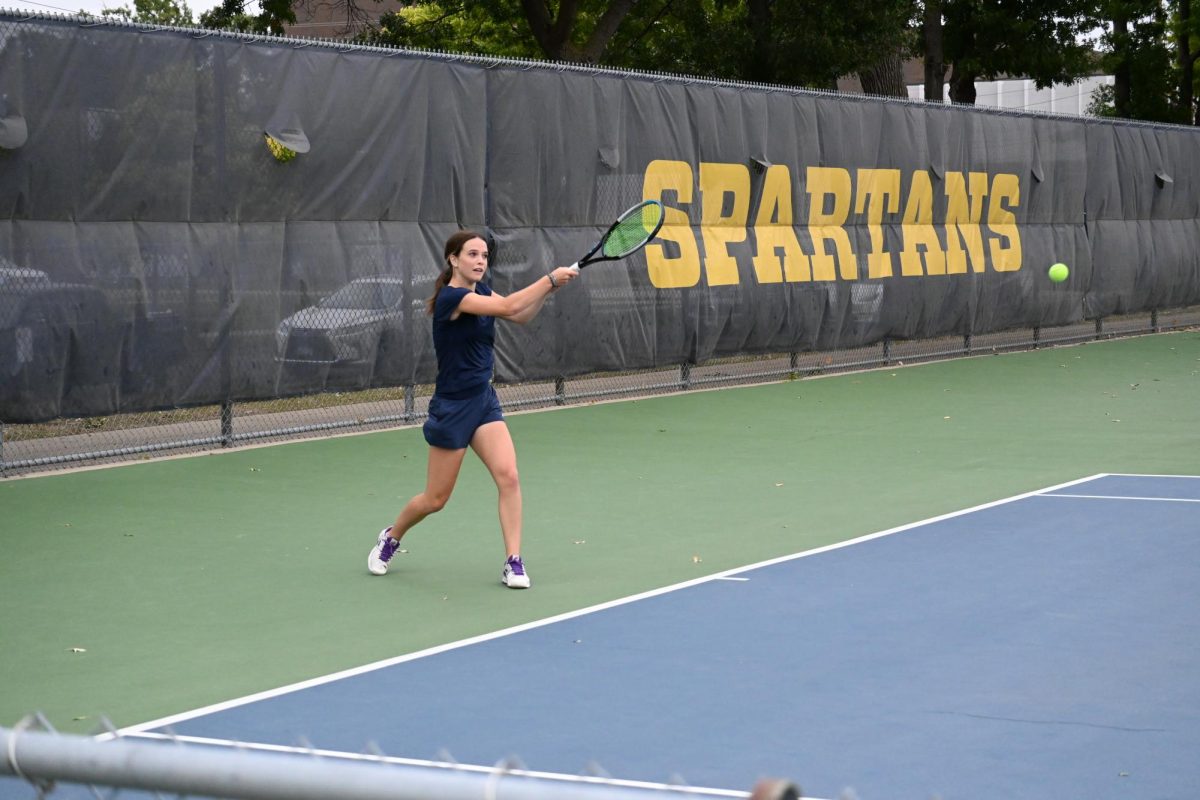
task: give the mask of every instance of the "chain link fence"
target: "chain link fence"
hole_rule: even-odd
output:
[[[7,477],[78,467],[149,459],[154,456],[196,453],[264,443],[420,425],[424,420],[433,385],[410,385],[401,387],[325,393],[269,400],[97,417],[61,419],[45,423],[0,425],[0,475]],[[1051,328],[1026,328],[992,333],[907,341],[886,339],[873,346],[826,352],[798,352],[723,359],[651,370],[603,373],[538,382],[496,385],[505,410],[512,412],[796,379],[849,371],[1040,348],[1176,330],[1200,326],[1200,305],[1131,315],[1104,317]]]

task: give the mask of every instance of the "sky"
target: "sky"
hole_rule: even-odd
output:
[[[67,14],[72,15],[82,11],[98,15],[102,9],[133,5],[132,0],[36,0],[0,0],[0,9],[10,9],[55,14]],[[187,4],[195,20],[202,13],[219,4],[220,0],[187,0]]]

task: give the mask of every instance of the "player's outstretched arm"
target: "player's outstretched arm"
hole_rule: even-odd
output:
[[[524,288],[506,297],[495,293],[489,296],[470,294],[464,297],[460,303],[459,308],[462,312],[478,315],[492,316],[521,324],[527,323],[537,315],[549,294],[565,285],[578,276],[578,270],[567,267],[557,267],[545,276],[538,279]]]

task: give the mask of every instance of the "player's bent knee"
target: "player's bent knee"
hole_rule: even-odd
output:
[[[432,514],[441,511],[447,504],[449,500],[449,495],[431,494],[427,494],[425,498],[426,502],[426,514]]]
[[[501,470],[494,475],[494,479],[500,489],[505,490],[517,490],[520,488],[519,475],[516,469],[514,468],[508,470]]]

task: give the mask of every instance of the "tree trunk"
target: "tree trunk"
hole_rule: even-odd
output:
[[[1119,10],[1112,21],[1115,62],[1113,73],[1114,79],[1114,113],[1116,117],[1126,119],[1130,117],[1131,109],[1131,81],[1129,21]]]
[[[753,45],[753,50],[748,59],[748,72],[747,76],[750,81],[765,83],[777,83],[777,74],[771,35],[772,25],[771,0],[749,0],[747,7]]]
[[[923,25],[922,30],[925,54],[924,63],[924,94],[926,102],[943,103],[944,99],[945,66],[944,61],[943,30],[941,15],[941,0],[926,0],[923,15]]]
[[[869,69],[861,71],[858,74],[864,93],[872,95],[904,98],[908,97],[907,87],[904,82],[903,69],[903,61],[901,49],[897,48],[874,64]]]
[[[582,59],[586,64],[598,63],[605,50],[635,3],[635,0],[615,0],[609,3],[591,36],[581,52]]]
[[[1191,0],[1177,0],[1178,18],[1176,36],[1177,61],[1180,75],[1179,89],[1180,119],[1200,126],[1200,109],[1195,106],[1194,95],[1195,58],[1190,50],[1191,8]]]
[[[975,75],[962,70],[957,65],[953,68],[950,78],[950,98],[953,103],[971,105],[975,104],[977,95],[975,85]]]
[[[548,59],[554,61],[562,61],[568,54],[569,37],[577,16],[578,9],[576,0],[564,0],[559,4],[557,16],[552,19],[546,5],[538,0],[522,0],[522,7],[535,39]]]

